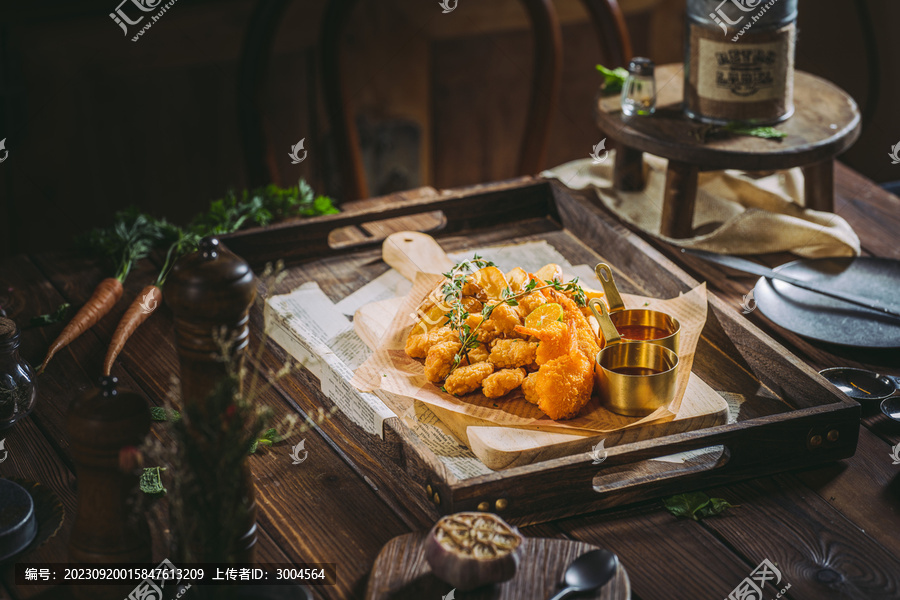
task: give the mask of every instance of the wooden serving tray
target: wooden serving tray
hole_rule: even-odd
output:
[[[454,600],[514,600],[550,598],[562,589],[563,576],[568,565],[579,556],[597,547],[581,542],[562,539],[526,538],[515,578],[502,584],[465,592],[455,591]],[[438,599],[448,595],[453,587],[435,577],[424,557],[424,544],[427,532],[419,532],[399,536],[388,542],[378,555],[372,569],[364,600],[403,600]],[[630,583],[626,570],[620,563],[616,575],[605,586],[593,593],[571,596],[586,600],[627,600],[631,598]]]
[[[708,318],[695,355],[693,371],[717,393],[740,405],[737,422],[610,446],[605,463],[595,465],[588,451],[466,479],[455,478],[429,449],[397,418],[385,419],[382,438],[367,433],[342,415],[337,415],[348,437],[334,441],[363,464],[378,464],[366,474],[398,503],[431,516],[488,507],[515,524],[536,523],[651,498],[850,457],[855,451],[859,433],[860,407],[741,315],[739,311],[709,292]],[[537,240],[547,241],[572,264],[609,263],[622,292],[669,299],[700,284],[601,208],[552,181],[526,179],[417,198],[409,195],[371,207],[223,236],[228,246],[256,266],[281,257],[292,264],[279,293],[314,280],[336,302],[388,270],[381,258],[381,235],[370,235],[374,231],[391,232],[382,220],[411,216],[425,224],[424,215],[441,211],[439,234],[432,233],[447,252]],[[333,405],[314,376],[303,371],[291,385],[300,386],[327,408]],[[677,463],[650,460],[680,452],[707,449],[705,453]],[[271,344],[275,356],[285,356],[283,349]],[[332,245],[337,231],[344,242]],[[408,221],[393,229],[410,229]]]
[[[499,426],[488,421],[431,406],[429,407],[463,444],[469,447],[484,464],[494,471],[591,451],[594,445],[603,441],[606,448],[616,445],[721,425],[727,422],[728,402],[692,373],[686,392],[674,419],[605,433],[563,433]],[[391,320],[403,301],[399,301],[383,301],[363,306],[354,316],[354,327],[357,333],[368,345],[380,337],[372,326],[380,320]],[[415,400],[408,398],[410,405]],[[374,343],[369,348],[375,350]]]

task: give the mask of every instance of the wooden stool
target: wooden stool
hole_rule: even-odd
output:
[[[596,113],[597,122],[603,134],[618,144],[614,176],[614,188],[625,191],[644,190],[643,169],[643,152],[669,159],[660,234],[667,237],[684,238],[691,236],[699,172],[728,169],[764,171],[802,167],[805,180],[805,207],[817,210],[832,211],[834,202],[834,159],[856,142],[861,130],[860,112],[854,100],[845,92],[828,81],[804,72],[795,72],[795,114],[776,128],[789,135],[780,141],[740,135],[711,136],[704,142],[709,126],[689,119],[681,110],[683,94],[683,69],[681,63],[657,67],[656,74],[658,93],[656,114],[651,117],[622,115],[619,95],[600,97]]]

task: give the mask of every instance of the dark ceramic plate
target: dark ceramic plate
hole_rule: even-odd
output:
[[[35,550],[57,534],[63,524],[65,512],[61,502],[57,495],[48,487],[40,483],[25,479],[17,478],[8,478],[12,481],[23,487],[31,496],[34,503],[34,512],[37,524],[37,534],[27,547],[14,556],[22,556],[29,552]]]
[[[900,318],[893,318],[875,311],[795,287],[788,283],[761,278],[754,289],[754,297],[760,311],[777,325],[812,340],[853,347],[876,348],[900,348]],[[826,287],[835,292],[844,291],[872,298],[900,312],[900,261],[865,257],[803,259],[782,265],[774,270],[795,278]]]

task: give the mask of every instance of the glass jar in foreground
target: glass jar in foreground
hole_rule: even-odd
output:
[[[631,60],[628,66],[628,75],[622,87],[621,105],[623,114],[627,116],[640,115],[652,115],[656,108],[656,98],[655,65],[651,59],[638,57]]]
[[[10,427],[17,421],[28,415],[34,408],[36,395],[35,376],[33,369],[27,362],[21,359],[18,351],[20,336],[17,326],[11,319],[0,317],[0,430]]]
[[[688,0],[685,57],[684,111],[689,117],[703,122],[721,125],[737,122],[744,125],[769,125],[785,120],[793,114],[794,66],[796,34],[797,0]]]

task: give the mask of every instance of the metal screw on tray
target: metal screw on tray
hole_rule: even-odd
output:
[[[71,404],[66,419],[71,453],[76,466],[78,489],[77,509],[68,545],[68,558],[71,563],[101,564],[118,563],[150,563],[152,547],[147,520],[134,514],[127,501],[139,485],[135,473],[122,471],[119,466],[120,452],[125,447],[140,446],[150,429],[150,415],[147,402],[137,394],[118,391],[116,377],[102,377],[99,388],[90,389]],[[84,585],[70,588],[77,599],[120,600],[135,586],[98,585]]]
[[[183,403],[196,405],[203,415],[206,399],[228,373],[238,371],[249,340],[249,310],[256,296],[256,280],[248,264],[219,243],[216,238],[207,238],[201,241],[198,251],[183,257],[174,266],[164,289],[164,299],[173,312],[180,367],[181,398]],[[233,496],[241,505],[245,521],[240,522],[240,562],[253,562],[257,539],[255,494],[248,465],[244,462],[242,482]],[[191,548],[190,555],[200,558],[215,549]],[[225,354],[231,364],[223,360],[222,340],[229,340]],[[218,415],[208,415],[213,420]]]
[[[31,366],[19,356],[20,333],[14,321],[4,317],[0,317],[0,430],[10,427],[16,422],[29,414],[34,408],[36,396],[35,375]]]

